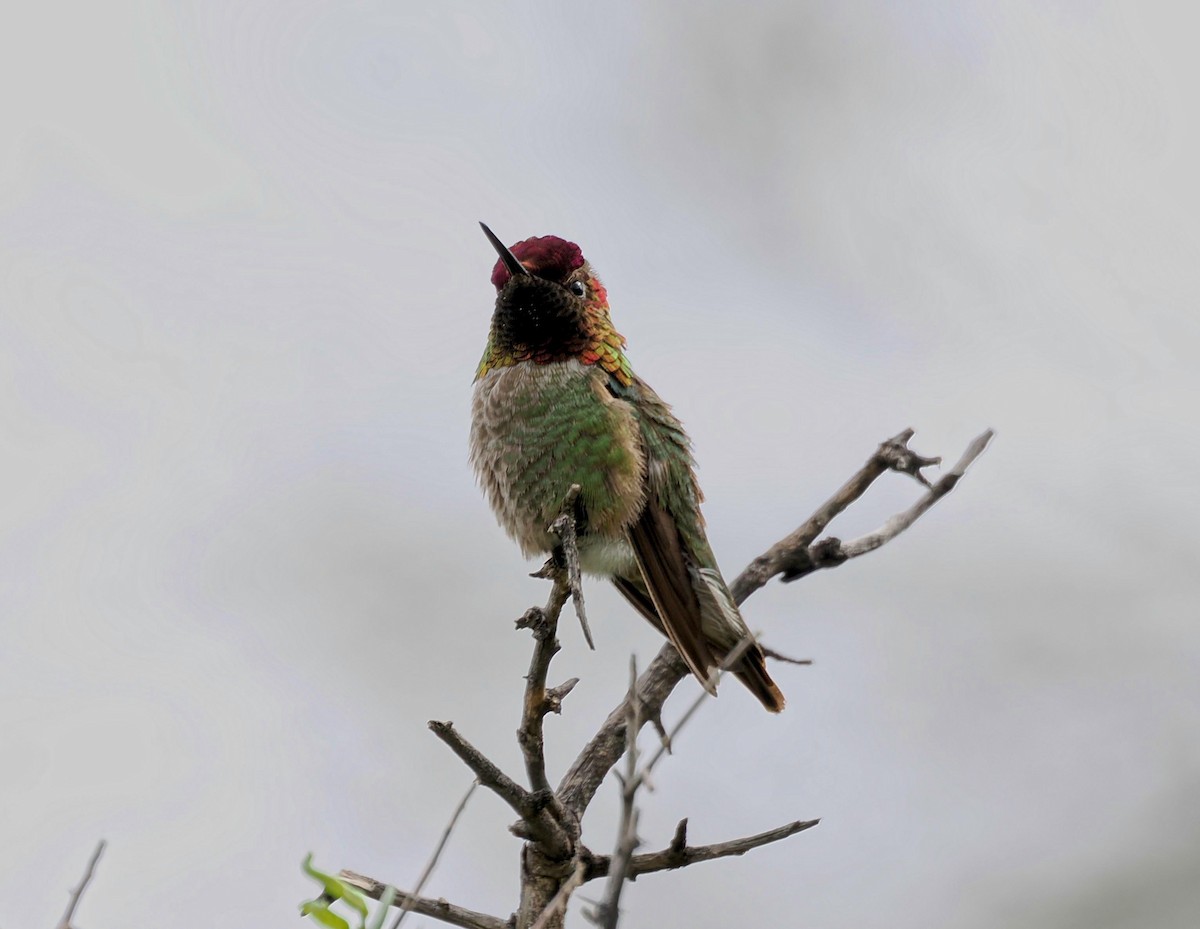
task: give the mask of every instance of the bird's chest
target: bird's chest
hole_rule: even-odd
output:
[[[490,371],[475,384],[472,407],[471,460],[499,521],[528,554],[548,551],[553,541],[546,531],[571,484],[579,484],[586,518],[585,534],[612,535],[621,533],[638,514],[644,502],[643,459],[636,417],[629,404],[612,398],[603,387],[603,373],[574,361],[540,365],[528,362]]]

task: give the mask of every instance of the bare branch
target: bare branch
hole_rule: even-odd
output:
[[[811,544],[830,521],[860,497],[875,479],[889,469],[919,477],[921,469],[935,463],[939,459],[921,457],[906,447],[914,432],[908,428],[882,444],[862,468],[795,531],[755,559],[729,587],[738,605],[780,573],[788,580],[811,572],[813,559],[828,560],[830,556],[809,550],[823,547],[834,552],[833,539]],[[556,791],[567,810],[581,817],[606,774],[619,759],[625,748],[626,700],[612,711],[569,769]],[[656,716],[674,687],[690,672],[672,645],[665,644],[638,681],[637,696],[643,707],[642,723]],[[854,555],[874,549],[903,530],[955,486],[967,468],[985,449],[993,434],[989,429],[974,440],[955,467],[940,479],[911,510],[894,519],[901,520],[890,534],[876,542],[873,535],[847,544],[864,547]]]
[[[920,470],[938,463],[942,459],[920,456],[906,446],[915,430],[907,429],[882,443],[864,466],[798,528],[753,561],[729,587],[739,604],[773,577],[782,573],[784,581],[795,580],[818,568],[842,563],[833,559],[828,551],[810,551],[810,547],[830,521],[863,495],[873,481],[889,469],[911,475],[929,488],[929,483]],[[993,434],[988,430],[973,442],[971,448],[979,447],[972,460],[981,452]],[[955,479],[929,505],[953,487]],[[814,567],[814,556],[822,561]]]
[[[805,551],[831,521],[865,493],[869,486],[889,468],[889,459],[905,466],[902,470],[912,473],[913,468],[902,458],[914,431],[910,428],[883,442],[858,472],[854,475],[798,528],[753,560],[730,586],[736,602],[741,603],[753,592],[763,586],[774,576],[785,571],[799,552]]]
[[[93,876],[95,868],[106,846],[105,840],[100,840],[97,845],[89,860],[84,874],[79,885],[71,893],[67,908],[58,924],[57,929],[73,929],[72,924],[75,911],[84,892]]]
[[[546,680],[551,660],[560,648],[556,635],[559,614],[569,594],[568,586],[560,580],[556,580],[545,608],[530,608],[517,623],[517,628],[529,628],[533,633],[535,644],[527,675],[521,725],[517,732],[531,788],[536,791],[551,789],[545,771],[543,719],[553,706],[546,690]]]
[[[578,817],[568,814],[557,795],[551,789],[546,775],[544,748],[544,718],[548,713],[561,711],[562,701],[579,681],[573,678],[552,689],[546,686],[550,663],[559,649],[557,630],[562,610],[568,597],[574,600],[576,613],[589,646],[594,648],[584,606],[575,523],[580,486],[572,485],[563,501],[559,515],[548,528],[560,540],[554,554],[535,576],[552,580],[553,586],[545,608],[529,609],[516,626],[532,630],[535,642],[526,683],[522,720],[517,734],[537,808],[535,817],[525,812],[511,831],[531,842],[523,848],[521,863],[522,885],[521,900],[516,920],[522,929],[536,923],[550,929],[561,929],[566,904],[573,886],[570,868],[575,868],[579,833]]]
[[[940,499],[952,490],[965,473],[966,469],[982,454],[994,433],[988,429],[973,441],[952,469],[944,474],[937,482],[929,486],[928,492],[909,509],[891,518],[877,531],[841,545],[842,561],[865,554],[878,548],[909,527]]]
[[[476,775],[480,783],[493,791],[520,815],[525,816],[535,809],[535,804],[531,793],[502,772],[499,768],[459,734],[454,728],[453,723],[432,720],[427,723],[431,731],[454,751]]]
[[[409,911],[466,929],[511,929],[511,921],[459,907],[442,899],[433,899],[416,896],[399,891],[392,906],[408,905]],[[388,885],[366,876],[349,870],[339,871],[339,878],[361,890],[372,899],[379,900]]]
[[[450,722],[430,721],[427,726],[445,743],[474,771],[480,783],[494,792],[521,816],[524,828],[520,831],[543,845],[549,855],[570,856],[570,840],[560,822],[548,812],[548,807],[556,804],[556,799],[550,791],[530,792],[505,775],[499,768],[459,734]]]
[[[411,901],[416,900],[430,877],[448,841],[450,836],[473,793],[481,782],[474,780],[456,807],[417,883],[411,895],[398,894],[400,910],[390,929],[399,929],[405,917],[412,909]]]
[[[686,818],[678,825],[674,839],[667,848],[657,852],[634,855],[629,867],[629,875],[631,880],[640,875],[684,867],[695,863],[731,856],[740,856],[751,850],[789,837],[816,825],[820,820],[796,821],[766,832],[725,842],[701,846],[686,846]],[[588,881],[608,876],[612,867],[612,860],[606,856],[596,856],[592,860],[586,877]]]

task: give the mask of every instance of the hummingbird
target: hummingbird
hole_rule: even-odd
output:
[[[470,459],[498,522],[527,556],[555,553],[556,538],[548,530],[572,484],[580,487],[574,512],[580,566],[586,573],[610,579],[626,600],[672,642],[702,686],[715,695],[712,672],[745,639],[751,642],[730,669],[769,711],[780,712],[785,699],[767,672],[763,649],[755,642],[721,574],[707,538],[690,439],[669,407],[632,369],[624,350],[627,342],[611,322],[607,292],[577,244],[555,236],[531,237],[507,248],[484,223],[479,224],[499,257],[490,276],[497,293],[489,335],[473,386]]]

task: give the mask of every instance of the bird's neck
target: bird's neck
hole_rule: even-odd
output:
[[[584,365],[599,365],[624,386],[630,386],[633,378],[632,370],[624,353],[625,339],[612,325],[606,303],[588,304],[583,325],[566,340],[550,339],[537,344],[519,340],[520,330],[499,314],[494,318],[486,347],[476,373],[476,381],[491,371],[520,364],[544,365],[574,360]]]

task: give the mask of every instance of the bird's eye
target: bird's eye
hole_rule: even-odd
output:
[[[576,280],[571,283],[568,289],[574,294],[579,297],[584,297],[586,294],[586,286],[582,281]]]

